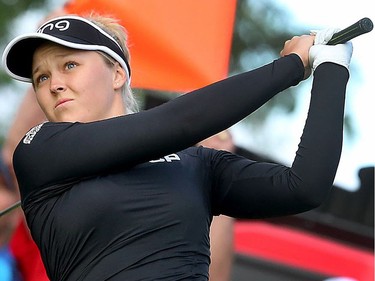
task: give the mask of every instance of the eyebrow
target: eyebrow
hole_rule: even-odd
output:
[[[33,70],[32,71],[31,76],[32,78],[37,71],[38,73],[39,68],[39,66],[37,67]]]
[[[67,57],[73,55],[69,53],[70,54],[58,54],[54,56],[57,58],[62,58]],[[39,70],[40,66],[37,66],[33,71],[32,69],[31,76],[31,77]]]

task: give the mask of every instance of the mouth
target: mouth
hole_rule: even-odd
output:
[[[60,106],[68,102],[74,100],[72,99],[60,99],[62,100],[58,100],[58,101],[55,105],[55,109]]]

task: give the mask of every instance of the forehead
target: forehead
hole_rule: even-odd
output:
[[[47,53],[56,54],[64,54],[69,55],[67,54],[82,53],[87,53],[90,51],[87,51],[66,47],[59,44],[48,41],[43,42],[45,43],[40,44],[36,49],[33,55],[33,58],[38,57],[38,55]]]
[[[32,63],[31,67],[32,69],[31,73],[33,75],[43,67],[43,65],[49,65],[54,62],[58,62],[60,58],[61,59],[69,58],[75,60],[79,59],[81,61],[85,60],[94,63],[100,62],[100,55],[95,51],[90,51],[70,48],[54,43],[47,41],[40,45],[35,51],[32,58]]]
[[[48,60],[52,60],[65,57],[72,56],[76,58],[85,59],[95,62],[95,57],[100,57],[97,51],[82,50],[78,49],[71,48],[47,41],[40,45],[35,51],[32,58],[32,70],[44,61]]]

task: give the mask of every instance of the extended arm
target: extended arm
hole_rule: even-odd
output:
[[[156,108],[138,113],[116,118],[90,123],[46,123],[34,137],[30,144],[20,143],[14,155],[14,165],[21,189],[24,193],[36,188],[69,181],[127,167],[171,153],[193,145],[207,137],[222,130],[239,121],[258,108],[279,92],[298,83],[304,76],[304,66],[297,55],[291,55],[275,61],[256,70],[235,76],[187,94]]]

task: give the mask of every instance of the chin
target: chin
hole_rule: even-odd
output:
[[[60,116],[52,119],[55,119],[49,121],[56,122],[68,122],[72,123],[77,122],[82,122],[80,123],[89,122],[86,119],[88,118],[85,118],[77,116]]]

